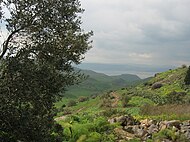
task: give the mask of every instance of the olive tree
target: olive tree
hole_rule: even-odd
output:
[[[0,139],[3,141],[39,142],[62,141],[63,135],[62,127],[55,122],[53,118],[56,114],[56,109],[54,108],[54,104],[60,97],[62,92],[69,86],[76,83],[80,79],[81,75],[73,70],[73,64],[79,64],[84,57],[84,55],[90,48],[91,42],[89,39],[93,32],[85,32],[81,27],[81,21],[80,14],[84,11],[81,7],[79,0],[0,0],[1,4],[1,8],[0,17],[6,27],[8,34],[0,49],[0,90]]]

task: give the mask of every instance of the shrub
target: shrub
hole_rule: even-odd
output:
[[[134,106],[140,107],[146,105],[150,104],[148,105],[154,105],[154,102],[147,98],[139,97],[140,96],[135,96],[131,98],[128,103],[129,105]]]
[[[133,116],[135,116],[139,115],[140,111],[140,108],[138,107],[130,107],[126,108],[126,113],[132,115]]]
[[[74,100],[70,100],[67,105],[68,107],[75,106],[76,106],[76,101]]]
[[[87,97],[82,96],[78,98],[78,102],[84,102],[90,99]]]
[[[99,95],[90,95],[92,96],[89,98],[93,99],[97,99],[95,98]]]
[[[67,115],[72,113],[72,111],[68,108],[67,107],[63,109],[62,112],[63,115]]]
[[[85,140],[87,141],[85,142],[97,142],[101,141],[101,134],[100,134],[96,132],[92,132],[89,136],[89,138]]]
[[[106,109],[100,113],[101,116],[110,117],[116,114],[125,114],[125,111],[115,109],[111,108],[108,108]]]
[[[184,99],[182,99],[186,96],[186,92],[179,92],[174,91],[170,92],[169,94],[167,94],[166,98],[166,102],[172,104],[180,104],[184,103]]]
[[[189,67],[186,74],[185,79],[184,78],[185,85],[190,85],[190,65]]]
[[[66,106],[64,103],[61,107],[61,108],[65,108]]]
[[[187,65],[184,64],[180,67],[184,68],[187,68]]]
[[[123,95],[122,98],[122,106],[125,107],[127,106],[130,99],[131,98],[127,95]]]
[[[190,104],[190,95],[187,95],[183,98],[183,102],[186,104]]]
[[[103,98],[102,103],[101,101],[100,107],[112,107],[112,102],[110,98]]]

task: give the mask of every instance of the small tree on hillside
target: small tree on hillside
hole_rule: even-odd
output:
[[[184,80],[184,81],[186,85],[190,85],[190,65],[187,71],[186,76]]]

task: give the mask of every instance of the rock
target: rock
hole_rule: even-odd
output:
[[[143,126],[144,128],[144,126],[148,126],[149,124],[149,120],[147,119],[143,120],[140,121],[142,127]]]
[[[172,141],[167,139],[163,139],[165,140],[162,140],[162,142],[174,142]]]
[[[114,132],[118,138],[118,139],[122,140],[120,139],[125,140],[127,141],[132,139],[135,138],[135,135],[127,132],[120,128],[116,128],[115,127]]]
[[[176,133],[175,134],[175,135],[179,135],[183,134],[184,136],[190,140],[190,120],[182,122],[178,120],[164,121],[158,122],[155,120],[150,120],[148,119],[142,120],[138,123],[133,117],[129,116],[122,116],[114,118],[107,120],[111,123],[113,123],[118,122],[122,124],[120,125],[124,127],[122,128],[124,129],[118,128],[115,129],[115,133],[117,133],[119,140],[123,140],[126,141],[135,138],[139,138],[143,141],[146,141],[147,139],[151,139],[153,134],[165,129],[169,129]],[[162,142],[172,142],[171,140],[167,139],[162,139]]]
[[[182,122],[182,125],[185,126],[190,126],[190,120]]]
[[[111,124],[116,123],[116,118],[110,118],[112,119],[108,119],[108,122]]]
[[[162,83],[158,82],[157,82],[153,84],[152,87],[153,91],[155,89],[158,89],[162,87],[163,86]]]
[[[123,125],[123,129],[125,126],[134,125],[136,125],[134,124],[138,122],[131,116],[129,115],[127,116],[123,116],[117,117],[115,118],[116,122],[120,123],[121,125],[122,127]]]
[[[144,119],[146,120],[142,120],[140,121],[141,125],[141,126],[146,127],[148,127],[152,125],[152,124],[156,125],[157,123],[157,121],[156,120],[152,120]]]
[[[153,125],[151,124],[157,125],[158,121],[157,123],[157,120],[151,120],[147,123],[149,123],[149,125]]]
[[[130,133],[134,134],[134,132],[133,127],[135,126],[127,126],[123,129],[126,131]]]
[[[147,133],[147,131],[143,129],[137,129],[136,133],[135,131],[135,136],[140,137],[138,138],[143,138]]]
[[[159,131],[158,126],[154,124],[152,124],[151,126],[150,124],[150,128],[149,126],[147,131],[150,135],[151,134],[155,133]]]
[[[163,130],[170,127],[177,127],[175,128],[180,129],[181,125],[181,122],[178,120],[172,120],[170,121],[164,121],[160,122],[159,127],[160,125],[159,129],[162,130]]]
[[[167,127],[168,126],[164,124],[160,126],[159,130],[165,130]]]
[[[173,126],[179,129],[180,129],[181,122],[178,120],[171,120],[173,121],[168,121],[166,122],[167,128],[169,127],[173,127]]]
[[[167,128],[166,121],[162,121],[157,125],[159,126],[159,130],[163,130]]]
[[[184,134],[187,138],[188,139],[190,140],[190,131],[185,132]]]
[[[190,120],[186,121],[185,121],[181,123],[181,128],[180,132],[184,134],[186,137],[186,138],[190,140]]]

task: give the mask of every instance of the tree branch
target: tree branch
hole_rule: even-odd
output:
[[[9,35],[7,39],[3,44],[3,50],[0,56],[0,61],[2,59],[8,49],[8,45],[10,41],[14,34],[15,34],[24,28],[22,28],[22,27],[14,31]]]

